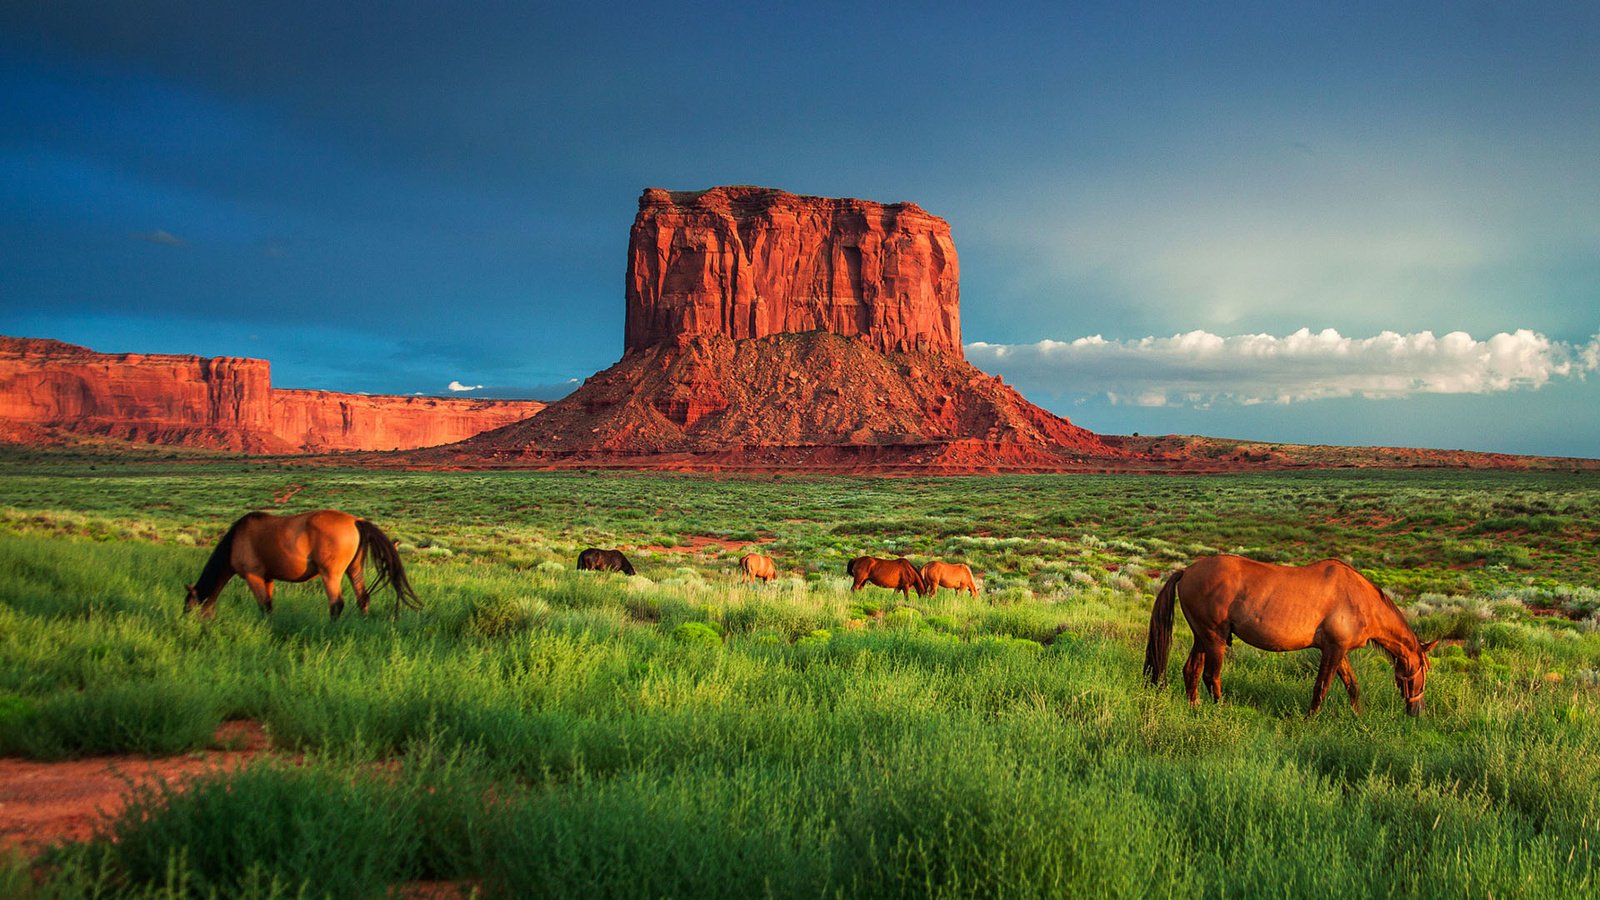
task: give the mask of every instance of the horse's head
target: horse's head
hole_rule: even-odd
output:
[[[928,596],[932,591],[932,582],[923,576],[923,570],[908,560],[904,562],[907,570],[907,577],[912,588],[916,590],[920,596]]]
[[[186,613],[201,604],[202,600],[194,584],[186,585],[186,596],[184,604],[184,612]]]
[[[1429,652],[1438,644],[1438,639],[1420,645],[1420,650],[1415,660],[1407,660],[1397,656],[1395,660],[1395,681],[1405,702],[1407,715],[1419,716],[1423,710],[1423,695],[1427,675],[1431,667]]]

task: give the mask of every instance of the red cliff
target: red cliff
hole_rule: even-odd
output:
[[[59,341],[0,337],[0,439],[15,442],[51,442],[73,435],[249,452],[287,453],[414,448],[448,443],[531,416],[544,408],[541,402],[374,396],[271,388],[269,362],[257,359],[154,354],[105,354]]]
[[[455,442],[498,427],[529,418],[545,408],[545,403],[532,401],[347,394],[308,390],[274,389],[272,395],[272,432],[300,452],[324,452],[344,450],[381,450],[423,448]]]
[[[644,191],[631,233],[626,285],[626,350],[640,350],[664,343],[684,343],[698,336],[714,335],[737,340],[813,330],[859,338],[878,351],[932,350],[961,355],[958,304],[959,269],[948,223],[911,203],[882,204],[868,201],[800,196],[773,189],[741,186],[694,192]]]

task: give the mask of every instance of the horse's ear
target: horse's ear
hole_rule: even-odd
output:
[[[193,584],[189,584],[185,586],[188,593],[194,593],[197,587]]]
[[[1441,640],[1437,638],[1433,640],[1425,643],[1421,645],[1421,650],[1424,655],[1431,653],[1434,648]]]

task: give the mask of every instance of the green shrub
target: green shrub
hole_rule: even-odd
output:
[[[693,621],[682,623],[673,628],[672,633],[673,639],[681,643],[697,646],[710,647],[720,647],[722,643],[722,636],[713,626],[704,622]]]

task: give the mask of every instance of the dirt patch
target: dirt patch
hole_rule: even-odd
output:
[[[304,488],[302,484],[291,484],[278,493],[273,498],[273,502],[278,505],[282,505],[286,503]]]
[[[389,887],[388,896],[392,900],[455,900],[480,896],[481,886],[475,882],[458,883],[441,881],[417,881]]]
[[[224,723],[215,733],[214,745],[229,748],[166,758],[116,756],[57,762],[42,762],[0,757],[0,849],[16,848],[31,856],[57,842],[89,840],[98,828],[121,812],[133,790],[163,781],[177,786],[202,775],[239,769],[253,758],[270,750],[270,740],[258,722],[240,721]]]
[[[1556,617],[1576,621],[1582,620],[1586,614],[1580,610],[1537,604],[1524,604],[1529,614],[1538,617]]]
[[[683,553],[701,552],[713,546],[727,551],[771,543],[773,539],[769,538],[750,540],[736,540],[697,535],[685,537],[678,546],[668,547],[661,545],[646,545],[633,548],[640,551]]]

